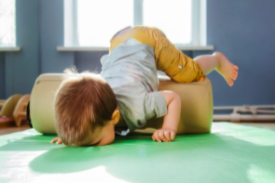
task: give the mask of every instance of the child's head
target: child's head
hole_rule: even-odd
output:
[[[117,108],[117,103],[114,92],[106,81],[98,75],[90,73],[82,73],[73,78],[64,81],[60,86],[56,94],[54,105],[55,111],[55,118],[57,133],[60,138],[65,145],[72,145],[72,144],[80,146],[99,145],[104,145],[113,142],[115,135],[114,130],[114,126],[119,120],[120,114]]]

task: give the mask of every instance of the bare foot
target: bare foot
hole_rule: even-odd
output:
[[[213,55],[217,56],[219,60],[220,64],[216,69],[218,73],[220,73],[224,78],[227,82],[229,86],[233,86],[235,80],[237,79],[238,75],[238,71],[239,67],[231,63],[223,54],[219,52],[215,52]]]

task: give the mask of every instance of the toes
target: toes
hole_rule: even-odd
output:
[[[239,68],[239,67],[234,65],[233,68],[234,70],[238,70]]]
[[[232,79],[236,80],[238,76],[238,71],[233,71],[231,77]]]
[[[234,83],[232,79],[228,78],[226,80],[229,86],[233,86]]]
[[[235,75],[238,75],[238,71],[233,71],[234,76]]]
[[[238,79],[237,78],[237,75],[233,75],[232,78],[234,80]]]

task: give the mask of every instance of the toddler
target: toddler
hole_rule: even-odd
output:
[[[114,35],[110,42],[111,44],[109,54],[101,57],[102,71],[100,75],[96,75],[91,73],[82,73],[77,75],[78,77],[64,81],[60,86],[57,92],[54,103],[56,127],[57,131],[59,137],[50,142],[59,144],[83,146],[97,146],[110,144],[114,141],[115,133],[124,136],[135,129],[142,128],[146,125],[147,120],[158,117],[164,117],[162,128],[155,131],[152,136],[152,139],[159,142],[171,142],[175,137],[180,117],[181,103],[180,97],[175,93],[171,91],[158,91],[159,81],[157,75],[157,70],[164,71],[171,79],[180,83],[186,83],[199,81],[203,81],[205,75],[206,75],[215,69],[226,81],[231,87],[238,76],[238,67],[234,65],[220,52],[216,52],[212,55],[205,55],[197,57],[193,60],[185,55],[180,51],[168,40],[163,32],[156,28],[142,26],[126,27]],[[117,125],[126,125],[126,127],[117,127]]]

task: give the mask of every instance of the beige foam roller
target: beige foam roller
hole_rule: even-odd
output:
[[[170,90],[176,92],[180,96],[181,100],[181,115],[178,127],[177,134],[187,134],[208,133],[211,131],[213,112],[213,107],[212,86],[210,80],[206,77],[203,82],[196,82],[188,83],[184,84],[175,82],[167,78],[159,78],[160,80],[159,90]],[[163,122],[163,118],[158,118],[156,119],[152,119],[147,122],[146,127],[149,128],[161,128]],[[155,130],[148,130],[142,132],[151,133]]]
[[[22,96],[18,102],[14,110],[13,115],[16,125],[17,126],[19,127],[21,125],[22,119],[26,117],[26,111],[27,105],[30,100],[30,96],[31,95],[27,94],[23,96]]]
[[[213,107],[212,88],[210,80],[207,78],[202,82],[197,82],[185,84],[181,84],[173,81],[165,77],[160,77],[160,81],[159,90],[170,90],[175,92],[179,94],[181,98],[181,103],[182,108],[180,121],[178,129],[178,133],[184,134],[201,133],[206,133],[210,132],[212,121],[213,111]],[[55,124],[54,117],[53,104],[54,98],[56,91],[63,80],[67,78],[72,78],[76,76],[72,74],[41,74],[36,80],[31,94],[30,109],[31,120],[33,125],[34,129],[41,133],[48,134],[56,134]],[[149,133],[154,131],[147,128],[160,128],[163,122],[163,118],[155,118],[151,120],[146,124],[146,129],[142,131],[145,133]]]
[[[0,112],[0,117],[12,117],[13,115],[14,110],[18,102],[22,96],[21,94],[15,94],[10,97],[5,101],[2,100],[0,104],[2,108]]]

